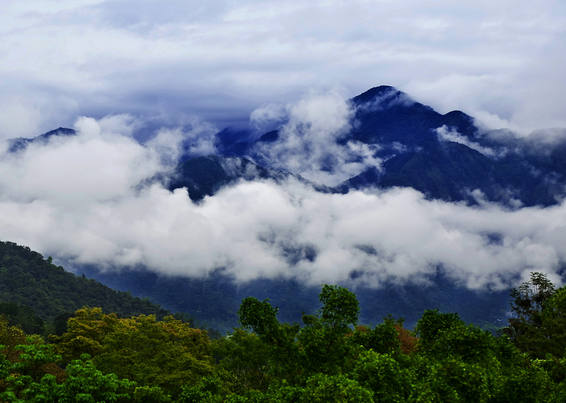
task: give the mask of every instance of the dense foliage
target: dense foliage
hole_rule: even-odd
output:
[[[114,313],[106,314],[99,308],[81,308],[68,320],[67,330],[59,336],[50,336],[47,342],[39,336],[32,336],[0,319],[0,401],[47,401],[240,402],[566,402],[566,354],[564,339],[566,332],[566,288],[556,289],[542,274],[534,273],[532,279],[514,291],[513,317],[505,331],[497,335],[463,322],[457,314],[428,310],[422,315],[414,331],[404,329],[402,321],[389,317],[375,327],[358,326],[359,307],[356,296],[344,287],[324,285],[320,294],[322,308],[314,315],[303,315],[302,325],[279,322],[278,311],[268,300],[261,301],[252,297],[244,299],[238,312],[242,327],[221,338],[211,341],[207,333],[171,316],[158,320],[153,314],[121,318]]]
[[[155,314],[160,317],[165,316],[167,312],[149,301],[133,297],[127,293],[115,291],[93,280],[67,272],[61,267],[52,264],[50,258],[44,259],[42,255],[27,248],[11,242],[0,242],[0,313],[7,317],[12,324],[17,324],[30,333],[43,333],[44,321],[56,327],[64,323],[73,312],[84,306],[99,306],[106,312],[114,312],[124,317],[138,314]]]

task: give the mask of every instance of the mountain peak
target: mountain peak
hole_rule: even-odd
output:
[[[71,136],[76,134],[76,131],[72,129],[61,127],[32,138],[17,138],[9,139],[10,145],[8,149],[9,152],[16,152],[24,150],[30,143],[38,142],[43,143],[47,142],[53,136]]]
[[[358,104],[361,104],[372,101],[377,98],[389,97],[393,97],[403,95],[407,96],[402,92],[392,86],[386,85],[379,85],[381,86],[374,87],[353,98],[353,101]]]
[[[75,130],[73,129],[63,127],[59,127],[58,129],[52,130],[41,135],[38,137],[45,137],[43,138],[49,137],[55,135],[72,135],[76,134]]]

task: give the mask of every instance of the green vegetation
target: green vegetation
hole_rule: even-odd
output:
[[[0,401],[67,402],[123,401],[156,402],[449,402],[566,402],[566,287],[556,288],[542,273],[533,273],[530,279],[512,292],[511,318],[508,326],[495,334],[463,322],[457,314],[428,310],[423,313],[413,332],[403,327],[403,321],[389,316],[374,327],[359,325],[359,304],[355,295],[344,287],[324,285],[320,294],[321,309],[315,315],[303,315],[301,324],[279,322],[277,309],[269,301],[248,297],[242,301],[238,314],[241,326],[222,338],[211,339],[208,333],[146,301],[116,292],[94,281],[68,273],[27,248],[2,242],[0,248]]]
[[[133,297],[127,293],[115,291],[93,280],[67,272],[62,268],[51,263],[51,258],[44,259],[42,255],[27,248],[11,242],[0,242],[0,314],[5,316],[11,324],[20,325],[27,333],[63,332],[66,320],[74,312],[83,306],[100,307],[106,312],[114,312],[121,316],[128,316],[140,314],[154,314],[160,318],[169,313],[146,300]]]
[[[562,359],[566,356],[566,288],[555,290],[554,286],[542,273],[532,273],[530,281],[524,283],[512,292],[514,300],[512,307],[515,316],[510,320],[510,324],[506,331],[506,333],[520,349],[527,352],[531,357],[543,359],[549,354]]]
[[[277,319],[277,309],[266,300],[244,299],[238,312],[242,327],[221,338],[211,341],[207,333],[171,316],[159,320],[153,315],[139,315],[126,318],[94,308],[80,308],[68,319],[65,333],[46,338],[27,334],[4,319],[0,320],[0,401],[69,402],[81,401],[198,402],[566,402],[566,288],[556,288],[541,273],[533,273],[532,278],[514,291],[512,309],[515,315],[505,329],[497,335],[465,323],[455,314],[429,310],[422,315],[414,332],[404,328],[402,321],[389,317],[373,328],[358,325],[359,306],[355,295],[343,287],[324,285],[320,294],[322,307],[316,315],[304,315],[302,325],[282,323]]]

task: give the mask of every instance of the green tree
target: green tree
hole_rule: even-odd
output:
[[[59,397],[59,401],[65,402],[82,401],[86,402],[109,401],[132,401],[132,394],[135,389],[136,383],[126,379],[121,379],[116,375],[111,373],[106,374],[96,368],[93,362],[88,355],[84,355],[78,360],[74,360],[66,367],[67,378],[64,383],[60,385]]]
[[[113,314],[106,315],[98,308],[85,308],[78,311],[75,317],[69,319],[67,332],[60,336],[53,337],[57,350],[67,360],[76,358],[85,352],[91,354],[94,364],[102,371],[135,381],[143,385],[152,385],[159,386],[171,393],[178,391],[184,384],[195,383],[203,376],[212,373],[211,346],[206,331],[192,328],[186,323],[169,316],[159,321],[152,315],[141,315],[130,318],[119,318]]]
[[[178,400],[180,402],[222,403],[223,399],[223,386],[221,381],[218,377],[212,376],[208,376],[202,378],[196,385],[188,386],[184,386]]]
[[[320,294],[319,299],[323,305],[320,317],[323,324],[336,330],[344,332],[351,326],[355,326],[358,322],[359,310],[359,304],[355,294],[343,287],[332,285],[324,285]]]
[[[389,354],[380,354],[370,350],[361,353],[356,363],[353,373],[354,378],[363,386],[373,392],[373,397],[375,401],[384,402],[405,402],[409,396],[411,384],[410,372],[402,367],[395,357]]]
[[[45,324],[43,320],[35,314],[35,312],[29,307],[13,303],[0,303],[0,315],[5,316],[10,324],[20,326],[27,334],[43,334],[45,329]]]
[[[545,371],[540,362],[526,359],[519,365],[515,365],[504,370],[501,377],[499,387],[490,401],[497,403],[518,402],[563,402],[564,400],[555,395],[555,387],[548,373]]]
[[[285,385],[274,388],[269,391],[262,401],[275,402],[302,403],[320,403],[335,402],[346,403],[373,402],[372,392],[360,385],[357,381],[350,379],[343,375],[333,375],[317,374],[308,378],[304,386],[293,386]]]
[[[541,320],[542,324],[541,331],[546,337],[544,346],[545,352],[559,358],[566,357],[566,286],[556,290],[554,294],[546,300],[542,311]]]
[[[270,380],[269,367],[270,355],[271,349],[269,345],[261,340],[257,334],[247,332],[241,329],[237,329],[229,336],[218,340],[213,343],[214,356],[218,363],[216,370],[221,372],[225,383],[230,384],[229,388],[232,392],[243,394],[247,391],[255,389],[265,391],[269,385]]]
[[[511,307],[512,311],[519,317],[529,322],[537,322],[539,319],[539,315],[546,302],[555,292],[555,288],[553,284],[544,273],[536,272],[532,272],[530,276],[530,280],[523,283],[517,288],[513,289],[511,293],[513,300]]]
[[[426,310],[417,323],[416,330],[417,335],[419,338],[419,344],[420,348],[426,348],[429,346],[434,344],[438,337],[439,333],[445,330],[463,325],[463,323],[456,313],[441,313],[437,310]]]
[[[402,321],[395,321],[392,316],[387,316],[381,324],[376,325],[372,330],[364,326],[357,326],[353,336],[353,341],[358,344],[362,345],[366,349],[370,349],[378,353],[386,354],[387,353],[398,354],[401,350],[401,346],[398,328],[402,328]]]
[[[269,302],[269,300],[260,301],[253,297],[247,297],[242,302],[238,312],[241,325],[244,327],[252,330],[267,342],[276,344],[280,342],[281,333],[280,324],[277,317],[278,308],[272,306]]]
[[[303,321],[305,325],[298,334],[298,340],[303,362],[302,366],[307,374],[313,374],[319,372],[327,374],[336,374],[349,370],[352,366],[358,348],[352,337],[352,327],[357,324],[359,312],[359,305],[355,295],[344,287],[324,285],[319,297],[322,305],[319,316],[303,315]]]
[[[556,289],[543,273],[531,273],[531,279],[512,291],[513,302],[511,307],[514,314],[509,320],[509,325],[504,331],[519,349],[536,358],[545,358],[547,354],[562,358],[566,353],[566,288]]]
[[[351,336],[342,331],[336,331],[335,328],[327,326],[316,317],[304,317],[305,325],[298,334],[298,344],[300,352],[301,362],[301,367],[306,375],[315,373],[336,374],[347,371],[352,367],[355,356],[358,349]]]
[[[300,372],[297,346],[295,342],[296,336],[299,329],[299,325],[281,324],[277,318],[277,308],[271,306],[268,300],[260,301],[252,297],[248,297],[243,300],[239,310],[240,322],[244,328],[252,329],[267,347],[268,353],[268,364],[267,373],[280,378],[291,378],[300,376]]]

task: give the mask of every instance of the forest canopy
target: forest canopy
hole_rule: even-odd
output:
[[[314,315],[304,315],[301,324],[280,322],[277,317],[278,309],[266,301],[250,297],[243,300],[239,312],[241,327],[222,337],[212,339],[205,330],[192,328],[190,323],[168,316],[158,320],[154,314],[123,317],[95,308],[80,308],[68,319],[66,329],[61,335],[41,336],[28,334],[4,320],[0,320],[1,370],[0,401],[74,401],[237,402],[498,402],[566,402],[566,353],[564,339],[566,332],[566,288],[555,288],[542,273],[533,273],[531,279],[513,291],[513,315],[506,328],[494,333],[463,322],[457,314],[426,310],[413,331],[405,328],[402,320],[388,317],[374,327],[358,324],[359,306],[355,294],[339,285],[324,285],[320,293],[321,309]]]

